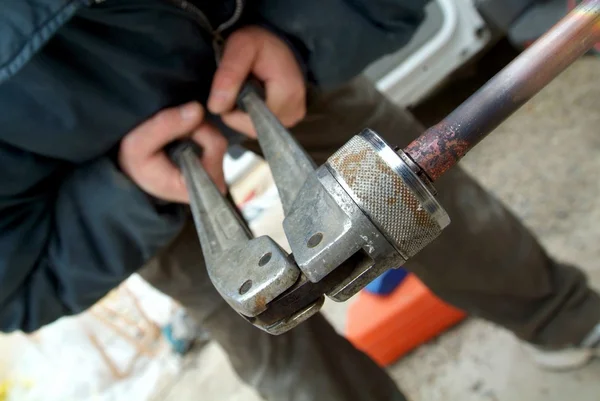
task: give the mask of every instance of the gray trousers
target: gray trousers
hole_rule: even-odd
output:
[[[589,288],[584,274],[575,268],[552,261],[526,228],[498,201],[483,189],[459,167],[455,167],[436,183],[438,198],[451,217],[452,223],[437,240],[405,266],[413,272],[441,298],[473,315],[485,318],[514,332],[519,338],[541,346],[556,347],[579,343],[600,320],[600,297]],[[176,239],[142,270],[141,275],[158,289],[180,301],[224,349],[238,375],[268,400],[311,401],[315,400],[356,401],[405,400],[386,373],[335,331],[320,314],[282,336],[271,336],[255,328],[238,316],[220,297],[208,279],[195,230],[191,221]],[[310,90],[307,117],[292,131],[316,162],[321,164],[353,135],[368,127],[379,133],[392,145],[404,146],[424,130],[407,112],[388,101],[364,78],[359,78],[330,94]],[[259,151],[257,143],[247,143],[249,149]]]

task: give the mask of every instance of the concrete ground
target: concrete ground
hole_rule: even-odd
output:
[[[498,196],[532,229],[555,257],[577,264],[587,271],[594,285],[600,287],[600,139],[600,59],[586,58],[576,63],[468,155],[463,164],[473,175]],[[567,373],[549,373],[538,370],[511,334],[486,322],[471,319],[402,359],[388,370],[412,401],[562,401],[568,399],[580,401],[596,401],[600,399],[600,360],[579,371]],[[211,344],[191,360],[184,374],[156,398],[162,400],[258,400],[253,391],[239,382],[229,367],[225,356],[216,345]],[[325,311],[339,329],[343,328],[347,304],[328,304]],[[277,234],[280,211],[275,209],[261,224],[261,231]]]

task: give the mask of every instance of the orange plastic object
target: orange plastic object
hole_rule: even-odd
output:
[[[346,329],[346,336],[356,347],[364,352],[382,366],[386,366],[394,362],[405,354],[436,336],[465,318],[466,313],[445,303],[435,296],[421,281],[411,274],[389,296],[380,296],[363,291],[359,294],[359,298],[350,305]]]

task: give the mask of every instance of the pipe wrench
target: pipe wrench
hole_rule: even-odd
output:
[[[338,302],[345,301],[386,270],[399,267],[435,239],[450,222],[448,215],[435,198],[433,183],[497,126],[600,40],[600,0],[586,0],[441,122],[428,130],[404,149],[393,148],[372,130],[366,129],[353,137],[319,168],[266,106],[255,86],[247,84],[238,97],[238,106],[249,114],[257,132],[259,144],[270,167],[280,196],[284,212],[283,228],[293,254],[289,254],[268,236],[254,238],[230,203],[221,195],[201,165],[193,146],[183,143],[174,148],[173,158],[183,172],[190,195],[191,207],[210,278],[221,296],[242,316],[252,324],[272,334],[284,333],[319,311],[326,296]]]
[[[318,168],[289,132],[266,106],[256,85],[247,83],[238,98],[238,106],[249,114],[254,125],[262,152],[271,169],[284,211],[283,228],[293,254],[289,254],[268,236],[254,237],[231,204],[218,190],[200,163],[195,147],[189,143],[180,143],[171,150],[171,157],[183,172],[190,195],[190,204],[209,276],[217,290],[230,306],[249,322],[271,334],[282,334],[318,312],[327,296],[336,301],[345,301],[386,270],[398,267],[436,236],[449,222],[448,216],[434,198],[430,187],[419,177],[417,167],[406,157],[400,156],[373,131],[367,130],[356,136],[330,158],[326,164]]]

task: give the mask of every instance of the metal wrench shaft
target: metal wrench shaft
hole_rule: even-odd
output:
[[[301,274],[287,253],[269,237],[254,238],[226,199],[219,191],[201,164],[198,155],[191,144],[183,142],[171,154],[183,172],[189,195],[191,208],[209,276],[215,287],[227,302],[242,315],[248,318],[254,317],[265,311],[268,304],[296,282]]]
[[[256,92],[249,92],[239,100],[250,116],[255,128],[260,146],[265,158],[268,162],[279,193],[284,213],[287,214],[302,185],[314,171],[316,167],[314,163],[288,131],[268,108]]]

